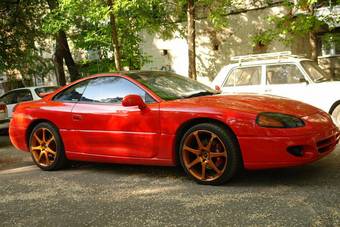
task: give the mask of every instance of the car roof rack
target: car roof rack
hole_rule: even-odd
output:
[[[278,52],[259,54],[252,54],[248,55],[234,56],[230,58],[232,62],[233,61],[237,61],[241,64],[243,62],[254,60],[258,60],[271,59],[277,58],[278,60],[284,58],[300,58],[305,56],[293,55],[292,55],[291,51],[284,51],[282,52]]]

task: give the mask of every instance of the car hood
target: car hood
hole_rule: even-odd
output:
[[[309,84],[315,87],[319,87],[323,89],[327,89],[339,91],[340,85],[340,81],[326,81],[328,82],[324,82]]]
[[[199,107],[227,109],[245,112],[250,113],[257,114],[261,112],[274,112],[287,114],[292,115],[299,117],[308,116],[320,112],[321,110],[317,108],[307,104],[297,101],[289,99],[283,97],[268,95],[260,95],[245,93],[240,93],[238,94],[224,95],[204,96],[186,99],[177,100],[177,102],[181,102],[187,105],[191,105]]]

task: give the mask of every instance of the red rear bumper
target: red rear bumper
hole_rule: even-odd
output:
[[[26,129],[24,128],[18,127],[14,127],[11,121],[10,125],[9,130],[10,139],[13,145],[18,149],[24,151],[29,151],[27,142],[26,133]]]

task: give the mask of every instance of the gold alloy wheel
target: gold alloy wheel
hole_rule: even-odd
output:
[[[183,144],[182,151],[182,156],[184,164],[187,170],[197,179],[203,181],[211,181],[217,179],[222,176],[226,169],[227,165],[227,151],[224,144],[221,140],[215,133],[205,130],[198,130],[189,134],[186,138]]]
[[[31,139],[31,145],[30,149],[34,159],[39,165],[44,166],[49,166],[53,164],[56,158],[57,150],[57,146],[55,138],[53,134],[49,129],[45,128],[39,128],[39,129],[35,131]]]

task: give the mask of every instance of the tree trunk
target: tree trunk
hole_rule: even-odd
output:
[[[56,72],[57,81],[60,86],[62,86],[66,85],[66,81],[65,74],[63,66],[63,57],[62,50],[60,46],[60,45],[56,39],[56,48],[53,60]]]
[[[110,18],[111,32],[112,46],[114,53],[114,58],[116,69],[116,70],[121,71],[122,69],[121,64],[121,60],[120,47],[119,45],[117,32],[115,16],[113,12],[114,0],[107,0],[107,3],[110,9]]]
[[[309,41],[311,48],[311,54],[310,56],[312,60],[317,62],[318,58],[318,54],[317,41],[317,36],[315,32],[310,32],[309,35]]]
[[[56,47],[54,63],[56,68],[57,75],[58,81],[60,85],[65,85],[66,83],[65,74],[63,68],[63,58],[64,58],[69,72],[71,81],[74,81],[80,78],[80,75],[77,67],[74,61],[71,53],[69,47],[65,31],[61,30],[57,33],[56,38]],[[54,10],[58,7],[58,3],[57,0],[47,0],[50,10]],[[63,72],[60,71],[63,70]]]
[[[187,34],[188,50],[189,66],[188,73],[189,77],[195,80],[197,79],[196,70],[196,53],[195,40],[196,36],[195,25],[195,5],[194,0],[188,0],[187,13],[187,19],[188,23],[187,28]]]
[[[74,61],[71,53],[69,47],[67,39],[66,34],[63,30],[60,30],[57,35],[57,41],[60,46],[61,46],[62,50],[63,57],[67,66],[70,76],[71,81],[74,81],[80,78],[80,73],[79,75],[78,69]]]

